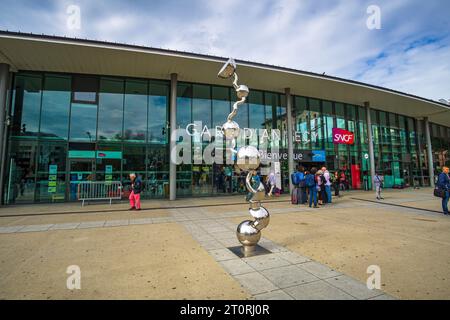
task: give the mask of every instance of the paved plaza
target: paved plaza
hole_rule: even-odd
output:
[[[270,225],[262,232],[261,246],[269,250],[270,254],[240,259],[227,248],[239,245],[234,232],[239,221],[249,218],[248,207],[242,196],[188,199],[182,199],[172,202],[164,200],[144,201],[142,212],[129,212],[127,202],[108,204],[96,203],[81,207],[80,203],[12,206],[0,208],[0,299],[271,299],[340,299],[450,299],[450,219],[439,213],[439,199],[433,197],[431,188],[385,191],[383,202],[376,202],[372,192],[346,192],[331,205],[316,209],[291,205],[287,196],[269,199],[264,205],[271,213]],[[81,271],[81,289],[69,290],[66,285],[67,266],[78,265]],[[379,266],[381,271],[381,289],[368,290],[366,283],[368,277],[367,268],[372,265]]]

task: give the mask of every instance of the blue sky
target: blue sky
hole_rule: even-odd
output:
[[[6,30],[61,35],[158,47],[237,58],[331,75],[369,83],[437,100],[441,98],[450,99],[450,0],[420,0],[277,0],[209,0],[121,1],[117,0],[99,1],[76,0],[40,1],[1,0],[0,29]],[[81,27],[78,31],[67,28],[67,9],[68,5],[78,5],[81,11]],[[367,9],[369,5],[379,6],[381,15],[381,29],[368,30],[366,23],[369,16]]]

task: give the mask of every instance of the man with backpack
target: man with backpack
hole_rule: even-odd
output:
[[[309,207],[313,206],[312,205],[313,200],[314,202],[314,208],[318,208],[317,203],[317,188],[316,184],[315,175],[317,172],[317,168],[313,167],[310,172],[306,175],[305,179],[305,183],[307,190],[308,188],[309,196]]]

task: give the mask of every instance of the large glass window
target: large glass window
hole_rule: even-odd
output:
[[[12,136],[37,136],[39,131],[39,124],[41,104],[42,88],[42,76],[37,74],[25,74],[16,76],[15,80],[13,117]]]
[[[322,124],[322,120],[320,106],[320,101],[316,99],[309,99],[309,105],[310,111],[309,113],[310,117],[311,139],[312,149],[321,149],[322,147],[323,135],[322,131],[323,129]]]
[[[146,142],[147,123],[148,83],[147,81],[133,80],[127,80],[126,82],[124,118],[124,140]]]
[[[98,91],[99,83],[97,77],[85,76],[77,75],[73,77],[73,85],[72,98],[72,102],[77,103],[86,103],[97,104],[98,96]]]
[[[328,101],[323,101],[322,103],[323,111],[324,127],[325,149],[328,150],[334,150],[333,138],[332,134],[332,130],[334,126],[333,117],[332,103]]]
[[[12,140],[10,144],[9,158],[9,169],[6,190],[6,198],[8,204],[17,203],[33,202],[35,198],[36,174],[36,165],[37,145],[37,141],[28,141]]]
[[[67,144],[63,142],[44,142],[39,144],[38,161],[38,166],[36,186],[36,202],[62,202],[66,200],[66,168]]]
[[[250,139],[249,144],[258,147],[258,129],[265,129],[265,109],[263,101],[263,92],[257,91],[251,91],[248,98],[249,104],[249,110],[250,114],[249,121],[249,127],[256,130],[252,131]]]
[[[214,127],[218,126],[221,127],[225,123],[230,112],[231,103],[230,102],[230,89],[226,87],[222,87],[212,86],[212,111],[213,125]]]
[[[306,149],[310,148],[309,117],[307,103],[307,99],[302,97],[295,97],[294,102],[295,112],[296,116],[294,121],[296,134],[294,137],[294,143],[295,148],[300,149]]]
[[[168,128],[167,124],[168,114],[168,104],[169,86],[167,83],[152,81],[150,83],[149,107],[148,134],[148,141],[151,143],[167,143],[169,138]]]
[[[97,105],[92,104],[88,104],[72,103],[71,109],[70,132],[70,139],[80,141],[95,142],[96,138],[97,112]]]
[[[204,85],[198,85],[194,84],[193,87],[192,113],[193,123],[198,121],[202,123],[202,129],[206,125],[209,129],[211,126],[211,95],[210,86]]]
[[[40,137],[48,139],[62,139],[67,140],[68,138],[71,91],[71,76],[53,75],[46,75],[45,77],[42,101],[41,123],[40,130]]]
[[[189,84],[180,83],[177,88],[177,127],[185,128],[191,122],[192,102],[192,86]]]
[[[123,105],[124,101],[124,81],[119,79],[107,78],[102,78],[100,82],[99,107],[98,114],[98,140],[102,141],[103,140],[117,141],[121,140],[122,136]]]

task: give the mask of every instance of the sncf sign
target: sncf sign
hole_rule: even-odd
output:
[[[354,133],[343,129],[338,128],[334,128],[332,129],[333,143],[336,144],[348,144],[350,145],[354,143]]]

